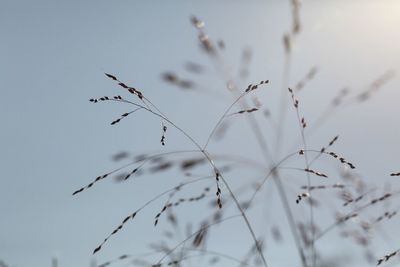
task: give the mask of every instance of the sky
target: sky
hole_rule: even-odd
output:
[[[0,117],[2,125],[0,133],[1,161],[0,192],[0,259],[12,266],[24,267],[51,266],[51,258],[57,258],[60,266],[88,266],[92,260],[101,263],[125,253],[140,253],[148,251],[147,241],[156,240],[163,231],[152,227],[152,219],[161,202],[153,206],[119,235],[113,238],[98,255],[92,256],[93,249],[128,214],[155,194],[171,186],[183,176],[175,170],[167,173],[169,180],[161,175],[118,184],[107,180],[84,193],[73,197],[72,193],[99,175],[120,166],[111,159],[116,152],[127,151],[135,155],[151,151],[170,151],[195,148],[177,131],[168,126],[166,147],[160,146],[161,121],[143,112],[113,127],[108,125],[127,109],[123,106],[114,104],[94,105],[87,99],[107,95],[124,94],[123,90],[105,76],[105,72],[114,74],[126,83],[139,89],[166,114],[200,143],[204,143],[219,117],[233,99],[226,87],[226,72],[233,76],[238,72],[243,49],[251,49],[253,57],[249,64],[249,76],[237,83],[242,87],[268,78],[270,85],[258,95],[275,119],[283,83],[284,53],[282,37],[291,27],[291,12],[289,1],[102,1],[53,1],[1,0],[0,29],[2,37],[0,44]],[[318,148],[339,133],[340,141],[335,148],[356,162],[360,173],[372,184],[399,183],[386,175],[400,169],[398,153],[400,149],[399,98],[400,44],[400,4],[397,0],[333,1],[303,0],[301,8],[301,31],[294,41],[290,61],[289,85],[294,86],[315,65],[318,69],[317,75],[299,95],[303,112],[311,125],[323,112],[341,88],[349,88],[352,94],[359,94],[381,75],[390,71],[395,76],[364,103],[350,103],[334,113],[324,125],[310,137],[307,145]],[[241,120],[232,127],[232,133],[221,142],[210,142],[209,153],[230,153],[261,158],[261,153],[245,120]],[[212,40],[223,40],[225,45],[220,62],[214,61],[199,49],[197,31],[189,22],[193,14],[205,21],[205,29]],[[244,224],[234,222],[221,230],[222,238],[214,244],[233,254],[244,252],[235,244],[235,240],[249,240]],[[169,71],[196,81],[198,89],[185,91],[162,81],[161,74]],[[282,151],[291,151],[299,136],[294,114],[288,112]],[[382,255],[400,247],[393,239],[378,240],[377,255]],[[282,248],[270,251],[271,267],[282,261],[298,265],[296,260],[287,259]],[[188,60],[205,66],[205,74],[199,75],[185,72],[184,65]],[[265,122],[263,131],[273,148],[275,138]],[[327,241],[321,246],[329,251],[334,244]],[[275,205],[265,213],[275,215]],[[239,228],[235,238],[228,234]],[[288,250],[295,254],[293,246],[288,244]],[[395,222],[387,227],[397,230]],[[256,114],[258,120],[265,121],[262,115]],[[262,229],[261,223],[256,222],[256,229]],[[187,209],[188,217],[192,216],[193,210]]]

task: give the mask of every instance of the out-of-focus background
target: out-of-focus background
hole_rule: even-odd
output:
[[[139,89],[173,120],[203,144],[219,117],[233,99],[226,87],[226,73],[237,78],[243,63],[243,51],[251,51],[247,76],[236,81],[244,90],[248,84],[269,78],[270,83],[257,95],[276,123],[284,77],[285,59],[289,60],[289,86],[294,86],[315,66],[317,73],[298,94],[302,111],[310,126],[319,118],[342,89],[347,87],[352,97],[366,91],[375,80],[389,75],[390,79],[371,94],[367,100],[361,102],[354,98],[324,118],[323,124],[307,137],[309,147],[318,149],[336,135],[341,139],[334,148],[357,165],[357,170],[369,184],[396,188],[398,181],[388,173],[400,170],[399,76],[400,68],[400,2],[396,0],[302,1],[300,11],[301,31],[293,41],[290,59],[285,55],[283,37],[292,27],[292,7],[288,1],[45,1],[2,0],[0,11],[0,93],[0,167],[0,260],[13,267],[51,266],[51,258],[57,258],[60,266],[89,266],[91,261],[101,263],[125,253],[140,253],[148,251],[147,243],[158,240],[163,226],[153,228],[153,218],[163,202],[153,205],[119,234],[111,239],[98,254],[92,257],[92,251],[123,218],[155,195],[176,184],[183,175],[175,170],[162,174],[116,184],[112,179],[98,184],[86,192],[73,197],[72,193],[96,177],[121,165],[112,160],[112,155],[124,151],[137,155],[146,152],[160,152],[194,148],[178,131],[168,127],[166,146],[160,146],[161,122],[145,113],[135,114],[114,127],[108,124],[128,109],[114,103],[91,104],[87,99],[107,95],[125,94],[123,90],[104,76],[105,72],[114,74],[126,83]],[[238,117],[223,140],[210,142],[210,153],[245,155],[260,160],[260,150],[245,119]],[[239,220],[218,228],[213,245],[232,255],[245,255],[241,242],[251,242],[243,223]],[[330,257],[352,258],[351,266],[368,266],[361,252],[348,253],[352,243],[333,236],[321,241],[320,247]],[[299,261],[289,233],[284,243],[278,246],[267,242],[266,255],[271,266],[295,266]],[[189,20],[193,14],[205,21],[205,30],[212,40],[221,42],[220,62],[213,60],[199,48],[198,33]],[[399,221],[395,218],[379,232],[373,248],[377,258],[400,247],[398,240],[390,233],[398,233]],[[292,107],[288,104],[280,155],[301,148],[298,128]],[[262,218],[272,225],[285,220],[277,197],[264,211]],[[162,73],[170,72],[193,82],[193,88],[185,90],[162,81]],[[256,116],[271,147],[275,145],[275,137],[270,124],[260,111]],[[201,74],[187,71],[188,61],[201,65]],[[184,208],[181,214],[208,211],[203,205],[200,209]],[[267,223],[260,220],[253,223],[260,232]],[[294,201],[299,190],[291,190],[288,197]],[[334,219],[331,213],[322,211],[324,218]],[[333,174],[337,166],[328,165]],[[294,180],[299,173],[289,172]],[[334,173],[332,182],[339,181]],[[207,265],[193,262],[192,266]],[[231,266],[229,261],[220,266]],[[260,202],[269,200],[265,196]]]

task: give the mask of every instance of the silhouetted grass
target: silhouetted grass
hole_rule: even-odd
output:
[[[393,77],[394,71],[387,71],[360,94],[351,97],[349,89],[342,89],[314,122],[309,122],[303,114],[302,103],[298,94],[305,89],[318,73],[318,67],[311,67],[303,78],[292,87],[286,85],[290,81],[288,70],[291,63],[292,46],[301,29],[298,1],[292,0],[293,22],[291,30],[283,35],[285,65],[281,104],[277,111],[264,110],[264,114],[270,119],[270,130],[276,132],[276,141],[264,138],[261,121],[255,118],[262,108],[262,101],[255,97],[260,90],[277,90],[271,86],[274,77],[241,88],[233,78],[223,77],[227,82],[227,88],[234,96],[234,101],[220,114],[215,115],[217,121],[211,131],[204,130],[205,141],[203,145],[176,122],[172,120],[146,96],[146,89],[139,90],[120,80],[115,74],[104,74],[131,95],[94,98],[89,100],[94,103],[107,103],[112,102],[129,104],[131,109],[119,116],[110,124],[129,123],[130,115],[139,111],[153,116],[161,125],[160,145],[168,147],[167,136],[179,133],[193,145],[185,151],[173,150],[167,152],[142,155],[131,162],[116,169],[96,177],[93,181],[75,191],[75,195],[91,188],[97,183],[115,174],[120,182],[141,175],[153,175],[166,172],[175,167],[182,175],[182,182],[155,196],[125,216],[121,221],[95,248],[93,253],[99,253],[112,236],[116,235],[153,202],[160,202],[159,209],[154,211],[153,225],[157,226],[163,223],[172,229],[163,236],[161,241],[152,245],[153,254],[145,255],[124,254],[99,266],[104,267],[120,261],[131,260],[134,265],[153,266],[182,266],[193,258],[208,259],[207,265],[215,265],[225,260],[244,266],[282,266],[271,262],[265,253],[268,249],[265,240],[273,240],[267,245],[279,247],[284,241],[284,234],[290,233],[292,237],[284,242],[294,243],[298,255],[282,250],[289,257],[298,257],[300,265],[304,267],[327,266],[324,256],[320,252],[319,241],[330,237],[331,233],[340,232],[331,240],[346,239],[364,252],[370,265],[373,257],[378,265],[384,264],[399,254],[397,250],[380,258],[375,255],[371,245],[373,240],[372,231],[397,215],[398,209],[389,209],[384,205],[400,194],[398,190],[384,191],[384,187],[380,188],[368,184],[359,177],[355,165],[332,149],[339,140],[338,134],[321,148],[311,148],[308,141],[313,132],[329,121],[329,117],[338,109],[346,105],[366,101]],[[216,136],[223,137],[230,129],[224,124],[235,120],[247,120],[254,136],[238,137],[239,141],[253,138],[262,152],[262,157],[257,160],[222,152],[212,153],[208,148]],[[208,243],[220,237],[210,229],[236,219],[242,220],[252,241],[250,248],[239,242],[235,245],[245,252],[242,260],[239,255],[231,255],[208,248]],[[287,220],[289,229],[283,229],[281,224],[270,227],[270,234],[257,233],[249,211],[260,206],[268,208],[273,204],[256,202],[256,198],[267,185],[274,184],[286,218],[275,212],[269,214],[279,221]],[[227,45],[221,40],[214,42],[207,34],[204,21],[192,16],[191,22],[197,31],[200,47],[215,65],[219,65],[224,60],[220,53]],[[180,211],[181,206],[192,206],[192,212],[197,214],[197,206],[206,201],[211,204],[201,220],[195,222],[198,226],[197,230],[188,229],[184,235],[178,233],[186,227],[179,223],[180,218],[185,217],[185,213]],[[297,140],[296,149],[281,157],[285,122],[290,113],[295,117],[300,130],[292,134],[290,141]],[[181,88],[196,91],[197,82],[172,72],[166,72],[161,76],[165,82]],[[256,179],[243,180],[240,188],[233,187],[231,176],[236,171],[241,173],[242,166],[259,172]],[[312,165],[321,161],[339,164],[343,173],[330,174]],[[248,50],[244,53],[238,77],[245,79],[251,56]],[[207,67],[190,61],[185,66],[193,74],[202,75]],[[327,211],[333,211],[336,219],[326,226],[326,218],[319,218]],[[130,158],[128,153],[124,152],[114,156],[115,160]],[[158,261],[153,262],[144,260],[145,256],[158,256]],[[194,172],[206,168],[209,172],[202,177]],[[190,192],[189,196],[181,196],[182,192]],[[197,188],[187,190],[194,183]],[[389,176],[400,176],[396,171]],[[253,104],[248,103],[251,95]],[[197,185],[207,181],[207,185]],[[172,240],[176,244],[168,245]],[[273,121],[271,113],[277,120]]]

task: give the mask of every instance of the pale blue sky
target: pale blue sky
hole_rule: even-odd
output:
[[[188,19],[194,14],[206,21],[206,28],[211,38],[225,40],[224,60],[236,74],[242,48],[252,47],[254,57],[250,66],[250,75],[242,85],[269,78],[271,85],[259,97],[272,111],[278,102],[283,60],[282,35],[290,26],[290,9],[287,1],[44,1],[0,0],[0,60],[0,122],[1,171],[0,182],[0,258],[12,266],[27,267],[49,266],[52,257],[59,257],[60,266],[89,266],[92,250],[124,217],[154,194],[154,189],[148,189],[159,177],[152,177],[150,181],[131,182],[121,185],[106,181],[82,195],[72,198],[71,193],[98,175],[119,166],[110,159],[114,153],[125,150],[135,153],[193,148],[177,131],[169,130],[166,149],[159,146],[160,122],[144,114],[139,114],[113,128],[108,124],[126,109],[118,105],[91,105],[88,98],[106,95],[123,94],[122,90],[104,76],[104,72],[113,73],[129,84],[139,88],[176,122],[203,144],[221,112],[230,102],[224,81],[215,70],[211,61],[198,49],[197,34]],[[329,1],[305,0],[301,9],[303,29],[293,48],[291,86],[303,77],[312,66],[317,65],[320,72],[301,96],[305,115],[311,123],[341,87],[349,86],[355,93],[361,91],[377,77],[389,69],[400,72],[400,3],[396,1]],[[342,135],[337,149],[357,163],[360,173],[365,174],[372,183],[381,184],[389,172],[399,170],[400,130],[399,80],[398,75],[368,102],[349,106],[337,112],[331,121],[308,141],[311,146],[319,147],[336,134]],[[154,205],[148,213],[112,240],[96,257],[98,264],[124,253],[146,252],[146,241],[156,240],[161,231],[153,231],[151,219],[159,205]],[[182,92],[160,81],[160,73],[170,70],[185,75],[183,64],[188,60],[206,65],[206,74],[200,78],[187,74],[209,90],[221,92],[227,99],[215,99],[212,95]],[[237,154],[246,153],[256,159],[260,155],[253,140],[229,144],[235,139],[234,135],[223,144],[211,144],[210,151],[217,152],[221,149]],[[283,248],[270,252],[271,266],[279,266],[284,258]],[[286,149],[299,137],[292,134],[299,129],[288,120]],[[233,254],[244,252],[226,239],[220,239],[217,244]],[[377,248],[378,255],[400,247],[396,242],[389,240]],[[247,123],[235,127],[238,136],[248,136]],[[174,185],[163,179],[156,191],[160,192]],[[247,240],[247,232],[241,223],[237,238]],[[227,233],[237,225],[228,225]],[[288,245],[288,250],[295,254],[292,246]]]

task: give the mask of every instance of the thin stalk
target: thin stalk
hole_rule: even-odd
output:
[[[203,150],[199,143],[195,140],[185,131],[173,122],[166,117],[166,116],[156,112],[147,107],[141,105],[127,100],[118,100],[122,102],[130,103],[138,107],[141,107],[156,116],[166,121],[172,126],[179,131],[194,144],[205,157],[208,161],[215,171],[219,173],[220,177],[228,191],[230,195],[234,201],[243,218],[252,237],[255,243],[258,253],[259,253],[265,267],[268,267],[268,265],[262,250],[257,241],[257,239],[249,221],[242,208],[239,202],[235,196],[229,185],[208,154],[205,150]]]

